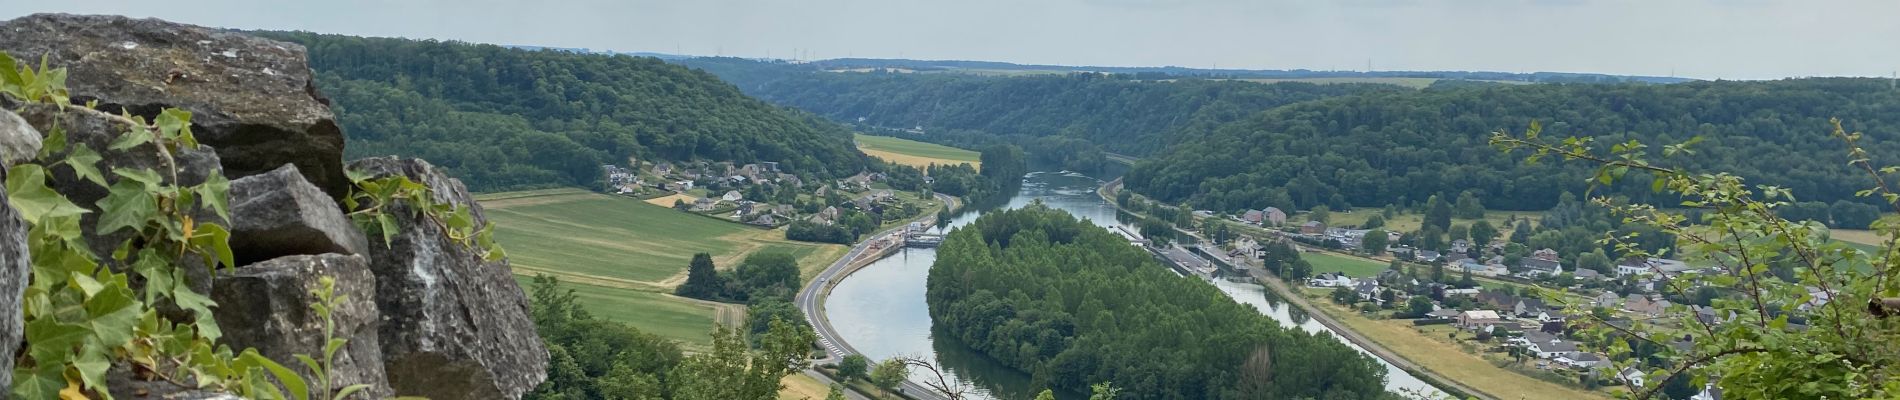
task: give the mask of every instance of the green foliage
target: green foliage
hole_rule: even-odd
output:
[[[346,157],[398,155],[422,158],[453,171],[475,191],[496,191],[563,186],[594,187],[602,179],[600,164],[621,164],[630,157],[646,160],[726,160],[742,163],[777,161],[783,169],[811,178],[838,178],[866,169],[867,159],[852,146],[850,131],[816,117],[778,108],[744,96],[736,88],[707,74],[644,57],[592,55],[560,51],[535,51],[465,43],[312,34],[300,32],[263,32],[263,36],[299,43],[307,47],[318,86],[335,102],[339,125],[351,134]]]
[[[852,379],[869,379],[868,371],[870,367],[868,358],[862,355],[856,354],[852,354],[844,357],[838,365],[838,373],[841,378],[848,381]]]
[[[371,178],[358,171],[345,171],[356,188],[343,199],[344,208],[351,210],[349,216],[359,229],[372,236],[380,236],[385,246],[391,245],[394,236],[404,228],[397,225],[397,213],[408,212],[422,217],[442,230],[450,240],[477,251],[486,260],[502,260],[507,254],[493,238],[494,224],[490,222],[477,227],[470,207],[447,202],[437,202],[434,189],[401,175],[392,175],[380,178]]]
[[[891,359],[878,363],[872,370],[870,374],[870,379],[873,384],[881,388],[888,390],[894,390],[909,376],[908,365],[901,360],[897,359]]]
[[[1175,276],[1145,251],[1128,245],[1122,237],[1058,210],[1035,205],[987,215],[949,235],[928,278],[927,303],[940,335],[952,335],[1004,365],[1032,374],[1034,380],[1059,388],[1081,392],[1095,382],[1118,381],[1125,396],[1144,398],[1375,398],[1383,396],[1383,370],[1369,358],[1333,340],[1284,327],[1199,280]],[[1252,356],[1269,357],[1272,365],[1296,365],[1300,367],[1242,369],[1243,361]],[[1246,373],[1249,381],[1272,382],[1249,391],[1238,387]]]
[[[529,399],[581,399],[585,398],[636,399],[663,398],[675,381],[669,374],[686,359],[677,343],[619,323],[597,319],[582,309],[573,290],[563,288],[557,278],[546,275],[534,277],[531,292],[531,313],[540,335],[550,350],[549,378],[525,397]]]
[[[26,346],[16,358],[12,395],[18,398],[114,397],[105,386],[105,373],[116,363],[171,379],[190,379],[202,387],[252,398],[308,400],[314,393],[305,378],[249,349],[239,352],[215,343],[222,334],[210,310],[217,304],[193,289],[185,268],[234,268],[228,230],[216,222],[196,218],[206,210],[227,221],[229,180],[214,172],[199,185],[177,185],[175,152],[200,146],[190,131],[191,113],[177,109],[164,109],[149,123],[141,116],[123,116],[131,128],[109,144],[108,151],[152,150],[165,169],[97,169],[102,155],[82,143],[70,143],[60,126],[50,129],[37,160],[7,167],[7,199],[29,226],[26,249],[33,255],[29,281],[21,302]],[[68,106],[63,69],[17,69],[9,56],[0,52],[0,93],[28,101]],[[321,300],[312,309],[325,319],[323,360],[304,354],[296,358],[312,370],[318,392],[328,393],[331,360],[347,339],[335,337],[330,311],[347,298],[334,295],[334,281],[326,277],[313,293]],[[65,167],[84,184],[97,185],[108,194],[94,205],[100,210],[92,232],[86,232],[80,219],[91,211],[74,203],[50,186],[53,168]],[[109,254],[95,254],[85,237],[125,234],[126,238]],[[330,394],[330,399],[344,399],[368,387],[357,385]],[[178,317],[160,316],[160,307],[171,307],[188,313]]]
[[[687,277],[684,283],[675,288],[675,294],[684,297],[703,299],[714,299],[719,296],[725,285],[718,273],[709,253],[694,253],[689,265]]]
[[[1312,207],[1307,217],[1308,220],[1323,223],[1328,223],[1330,218],[1330,208],[1323,205]]]
[[[1372,92],[1292,104],[1250,115],[1233,122],[1190,134],[1129,171],[1125,181],[1130,189],[1166,202],[1186,201],[1198,208],[1230,211],[1267,206],[1266,193],[1278,187],[1294,195],[1299,209],[1327,203],[1335,193],[1352,205],[1371,206],[1436,195],[1446,199],[1466,190],[1482,195],[1483,206],[1503,210],[1540,210],[1553,206],[1557,192],[1582,192],[1589,187],[1590,169],[1566,163],[1525,163],[1484,150],[1486,132],[1542,119],[1551,133],[1589,136],[1605,146],[1635,140],[1648,143],[1677,143],[1695,135],[1704,139],[1704,156],[1683,159],[1684,165],[1707,171],[1729,171],[1802,194],[1802,201],[1880,203],[1855,196],[1854,188],[1871,184],[1871,179],[1829,156],[1839,145],[1811,131],[1834,115],[1851,120],[1850,128],[1890,135],[1900,130],[1900,114],[1890,111],[1900,98],[1885,79],[1823,78],[1768,81],[1722,81],[1661,85],[1525,85],[1439,90]],[[1681,201],[1671,193],[1650,191],[1654,175],[1637,169],[1614,185],[1597,185],[1596,193],[1629,198],[1636,202],[1669,204]],[[1884,165],[1900,160],[1900,141],[1886,140],[1866,143]]]
[[[1690,173],[1700,148],[1691,148],[1700,138],[1662,146],[1661,158],[1653,157],[1648,146],[1636,140],[1610,144],[1606,152],[1590,137],[1574,137],[1555,142],[1540,138],[1542,124],[1533,123],[1522,135],[1494,133],[1491,142],[1502,150],[1528,150],[1532,160],[1553,156],[1594,166],[1594,183],[1607,186],[1631,178],[1634,170],[1652,176],[1650,190],[1682,198],[1666,207],[1698,211],[1698,218],[1650,204],[1620,202],[1604,196],[1591,199],[1629,224],[1645,226],[1676,239],[1674,257],[1715,266],[1712,271],[1692,271],[1664,282],[1663,292],[1679,298],[1701,297],[1704,287],[1733,288],[1733,296],[1710,299],[1717,315],[1736,315],[1734,320],[1705,321],[1685,308],[1671,308],[1663,319],[1681,328],[1668,331],[1693,339],[1689,348],[1680,350],[1649,339],[1662,329],[1640,321],[1628,328],[1600,324],[1588,334],[1609,339],[1611,356],[1648,373],[1644,386],[1631,388],[1636,397],[1681,396],[1708,381],[1723,389],[1723,398],[1746,399],[1825,398],[1896,398],[1900,393],[1893,377],[1900,373],[1900,331],[1877,302],[1900,295],[1900,259],[1891,247],[1873,255],[1827,238],[1827,227],[1817,222],[1792,222],[1774,212],[1795,201],[1795,189],[1769,184],[1749,184],[1740,176],[1728,172]],[[1877,182],[1856,193],[1891,208],[1900,197],[1879,182],[1900,168],[1877,166],[1861,144],[1862,134],[1848,133],[1838,120],[1832,122],[1833,136],[1846,144],[1848,164]],[[1600,239],[1628,258],[1659,255],[1639,244],[1641,233],[1608,232]],[[1900,217],[1884,217],[1873,226],[1890,243],[1900,232]]]
[[[713,349],[709,352],[690,356],[668,375],[673,381],[672,398],[677,400],[776,399],[780,381],[784,376],[806,368],[809,363],[806,354],[817,337],[808,327],[775,319],[762,340],[759,352],[749,352],[739,332],[720,327],[713,332]]]

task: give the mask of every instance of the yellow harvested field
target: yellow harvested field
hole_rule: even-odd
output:
[[[678,193],[670,195],[644,200],[647,203],[664,207],[672,207],[675,203],[675,201],[682,201],[689,204],[698,200],[698,198],[685,194]]]
[[[1870,230],[1836,229],[1831,229],[1830,234],[1831,238],[1849,242],[1873,246],[1880,246],[1884,245],[1885,239],[1881,237],[1876,233]]]
[[[880,150],[865,148],[860,148],[860,150],[867,155],[887,161],[920,168],[926,168],[931,165],[943,165],[970,164],[980,169],[982,163],[910,155]]]
[[[1464,351],[1441,336],[1428,337],[1420,333],[1408,320],[1372,320],[1352,311],[1343,309],[1325,299],[1314,297],[1309,291],[1309,302],[1361,334],[1418,365],[1447,378],[1482,391],[1499,399],[1610,399],[1611,394],[1599,391],[1587,391],[1541,380],[1498,367],[1488,360]]]
[[[782,379],[778,399],[783,400],[821,400],[826,398],[829,393],[829,387],[810,376],[800,373],[794,373]]]

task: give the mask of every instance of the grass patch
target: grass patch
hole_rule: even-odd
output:
[[[975,151],[899,138],[858,134],[855,137],[859,150],[868,155],[892,162],[922,168],[934,164],[951,165],[967,163],[980,168],[980,154]]]
[[[670,208],[673,207],[676,201],[683,202],[690,205],[699,199],[685,194],[676,193],[644,200],[644,202],[657,206]]]
[[[810,376],[802,373],[794,373],[781,379],[781,388],[777,399],[784,400],[823,400],[829,393],[829,387]]]
[[[572,282],[563,280],[561,288],[574,290],[577,302],[596,318],[628,324],[641,330],[691,345],[710,346],[709,333],[713,329],[718,307],[664,294],[598,286]],[[532,277],[517,275],[516,280],[524,289],[532,290]]]
[[[1482,357],[1466,352],[1457,345],[1446,341],[1444,327],[1428,327],[1423,334],[1407,320],[1372,320],[1321,298],[1309,302],[1317,308],[1359,333],[1413,362],[1433,372],[1501,399],[1533,399],[1552,398],[1575,399],[1609,399],[1611,394],[1601,391],[1588,391],[1542,380],[1507,370]]]
[[[1352,277],[1371,277],[1387,269],[1387,265],[1362,259],[1317,252],[1302,253],[1301,258],[1313,266],[1312,274],[1331,272],[1340,272]]]
[[[694,252],[712,253],[715,264],[724,269],[734,268],[746,255],[762,251],[783,252],[795,256],[807,279],[845,253],[848,246],[786,241],[783,230],[760,229],[656,206],[637,199],[570,189],[530,193],[499,193],[482,202],[490,219],[496,223],[497,237],[508,249],[517,274],[528,276],[545,272],[557,276],[576,292],[585,307],[600,318],[627,323],[639,329],[680,341],[690,347],[709,345],[709,333],[715,323],[741,324],[745,314],[744,306],[709,302],[671,296],[671,290],[684,280],[686,266]]]
[[[1327,222],[1327,226],[1346,227],[1362,226],[1373,215],[1380,215],[1384,209],[1360,207],[1349,212],[1335,211],[1331,212]],[[1487,211],[1484,219],[1498,229],[1500,238],[1508,238],[1511,228],[1505,225],[1505,221],[1514,216],[1517,221],[1529,220],[1535,223],[1541,216],[1541,212],[1525,211]],[[1385,219],[1385,224],[1379,229],[1402,232],[1412,232],[1418,230],[1423,224],[1423,213],[1402,213]],[[1288,225],[1297,226],[1307,221],[1309,214],[1302,212],[1297,215],[1289,217]],[[1453,225],[1469,225],[1478,219],[1453,218]]]
[[[740,245],[733,237],[751,233],[754,229],[687,214],[628,198],[585,192],[537,197],[542,200],[525,204],[497,204],[485,201],[487,215],[496,223],[496,238],[509,247],[511,262],[533,268],[559,270],[594,276],[651,282],[663,280],[683,270],[694,253],[730,254]]]

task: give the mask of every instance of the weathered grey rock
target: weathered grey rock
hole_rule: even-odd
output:
[[[254,348],[268,358],[279,361],[306,376],[311,376],[307,367],[291,361],[298,354],[321,356],[325,342],[323,335],[324,320],[310,307],[321,300],[311,292],[320,287],[320,278],[327,276],[335,280],[335,294],[348,297],[332,311],[336,337],[349,341],[335,356],[331,373],[332,391],[356,384],[370,384],[366,398],[387,398],[391,394],[384,372],[377,328],[378,314],[375,302],[375,279],[369,271],[366,259],[356,255],[322,254],[285,256],[255,263],[218,275],[210,297],[220,305],[215,315],[224,332],[223,340],[235,349]]]
[[[0,185],[0,355],[8,355],[0,358],[0,387],[10,388],[15,354],[23,338],[22,334],[23,320],[21,300],[30,269],[30,262],[26,238],[28,227],[7,201],[7,194],[4,185]],[[11,112],[0,111],[0,147],[9,154],[0,164],[0,183],[6,179],[8,166],[14,163],[10,154],[14,144],[26,143],[29,139],[33,145],[32,153],[38,151],[39,135]],[[0,399],[6,398],[6,394],[0,394]]]
[[[229,194],[232,224],[230,244],[239,265],[290,255],[305,255],[331,253],[350,255],[367,255],[367,242],[364,235],[342,212],[338,205],[323,192],[305,180],[293,163],[266,173],[241,178],[232,182]]]
[[[33,159],[41,148],[42,135],[22,118],[7,109],[0,109],[0,166],[10,165]]]
[[[398,217],[400,229],[386,248],[379,239],[370,244],[371,268],[377,279],[377,304],[384,318],[380,337],[389,380],[398,395],[417,395],[439,400],[476,399],[518,399],[546,378],[547,353],[529,316],[528,303],[505,261],[483,261],[477,252],[449,239],[437,224],[414,216],[407,206],[386,211]],[[352,161],[350,168],[368,173],[373,178],[401,175],[433,188],[435,201],[469,207],[478,225],[486,223],[485,215],[459,182],[420,160],[386,157]]]
[[[69,68],[69,90],[76,105],[97,99],[100,109],[116,115],[120,109],[150,118],[168,106],[192,111],[193,131],[202,142],[215,148],[229,176],[235,178],[266,172],[288,162],[298,165],[310,182],[337,198],[347,193],[348,183],[341,168],[344,137],[324,99],[314,87],[304,48],[299,45],[155,19],[57,14],[36,14],[0,23],[0,49],[21,60],[36,60],[48,55],[49,65]]]

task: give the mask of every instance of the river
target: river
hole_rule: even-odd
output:
[[[854,348],[875,361],[895,356],[917,356],[941,366],[953,382],[966,388],[969,399],[1029,399],[1042,389],[1026,375],[1001,365],[951,339],[934,337],[924,295],[927,272],[935,260],[935,249],[910,248],[869,265],[840,281],[825,300],[826,315],[839,336]],[[1060,209],[1112,230],[1119,226],[1116,209],[1095,194],[1103,180],[1067,171],[1038,171],[1025,176],[1021,190],[1004,204],[954,217],[947,230],[970,223],[986,210],[1019,208],[1038,200],[1053,208]],[[1238,302],[1249,304],[1284,325],[1296,325],[1310,332],[1328,332],[1326,327],[1271,297],[1262,286],[1216,280],[1211,282]],[[1388,390],[1400,390],[1438,392],[1427,384],[1388,364]],[[914,371],[912,379],[921,382],[931,379],[923,371]],[[1073,393],[1059,393],[1064,398],[1081,396]]]

